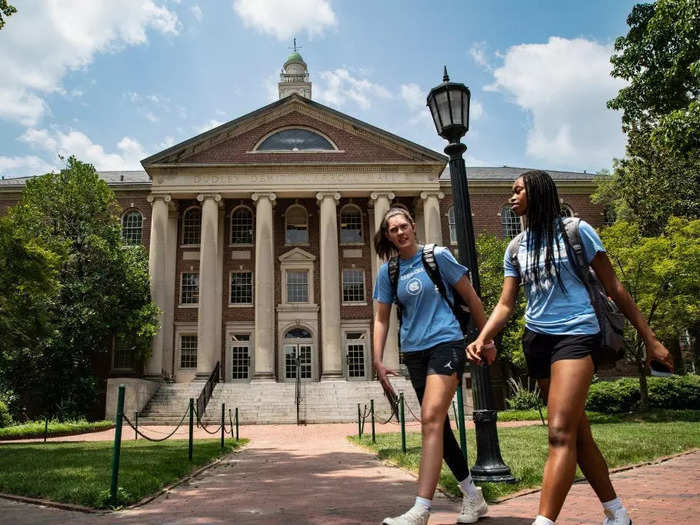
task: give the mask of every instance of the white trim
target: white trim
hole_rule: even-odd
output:
[[[341,302],[343,306],[362,306],[367,305],[367,284],[366,273],[364,268],[341,267],[340,277],[341,283]],[[357,271],[362,273],[363,293],[363,299],[358,301],[344,301],[344,280],[343,278],[345,270],[350,271]]]
[[[183,248],[201,247],[201,231],[202,207],[194,204],[189,206],[184,210],[183,209],[181,220],[180,218],[181,234],[179,239],[180,241],[180,247]],[[200,213],[200,243],[196,244],[185,244],[184,240],[185,232],[185,217],[188,211],[194,208],[199,209]]]
[[[242,269],[237,270],[229,270],[228,290],[227,290],[229,298],[228,303],[228,307],[240,307],[249,308],[254,306],[255,302],[254,290],[255,286],[254,275],[254,271],[251,269]],[[234,273],[250,273],[251,277],[251,303],[233,303],[231,300],[231,291],[232,277]]]
[[[249,206],[245,204],[240,204],[231,209],[229,216],[229,232],[228,247],[255,247],[255,211]],[[233,215],[239,208],[245,208],[251,213],[253,231],[252,234],[252,243],[232,243],[233,227],[232,221],[233,219]]]
[[[195,303],[182,303],[183,285],[183,274],[188,273],[193,274],[197,274],[199,277],[199,270],[195,271],[181,271],[179,274],[179,288],[178,307],[189,308],[193,307],[198,308],[199,306],[199,300]],[[198,279],[198,288],[197,286],[198,300],[199,298],[200,284]]]
[[[343,374],[347,381],[366,381],[371,379],[371,357],[372,345],[370,327],[370,320],[357,319],[359,320],[345,320],[341,322],[342,362]],[[349,373],[347,359],[347,346],[349,342],[358,340],[348,340],[345,335],[349,332],[362,332],[365,334],[364,345],[364,377],[350,378]]]
[[[254,322],[236,321],[238,322],[226,322],[224,328],[225,334],[224,357],[224,382],[243,383],[248,383],[252,380],[255,370],[255,326]],[[237,333],[249,335],[248,347],[249,351],[249,377],[246,379],[232,379],[232,370],[231,339],[232,335]]]

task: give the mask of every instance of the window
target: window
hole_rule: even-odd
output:
[[[130,211],[122,216],[122,235],[124,243],[131,245],[139,245],[142,241],[142,231],[143,217],[139,211]]]
[[[248,379],[250,370],[250,334],[233,334],[231,338],[231,354],[232,372],[231,376],[232,380]]]
[[[181,297],[180,304],[198,304],[199,300],[199,273],[188,272],[188,273],[181,273]]]
[[[133,369],[134,365],[134,355],[133,348],[123,337],[118,335],[115,342],[115,347],[113,361],[113,369]]]
[[[231,217],[231,244],[252,244],[254,227],[253,222],[253,214],[249,208],[241,206],[232,211]]]
[[[283,130],[269,136],[257,147],[257,151],[290,151],[313,150],[331,151],[336,149],[328,140],[319,134],[306,129],[296,128]]]
[[[511,239],[520,233],[521,229],[521,224],[520,219],[512,210],[510,206],[504,206],[501,210],[501,214],[502,234],[504,239]]]
[[[183,215],[183,245],[199,245],[201,236],[201,209],[197,207],[193,207],[186,210]]]
[[[363,378],[365,375],[365,356],[366,332],[345,332],[345,339],[347,371],[349,378]]]
[[[306,210],[303,206],[295,204],[289,207],[286,212],[286,244],[304,244],[308,243],[308,218]]]
[[[450,240],[450,244],[457,244],[456,221],[455,216],[455,212],[454,207],[450,207],[448,211],[448,221]]]
[[[197,348],[198,344],[196,335],[182,335],[180,338],[180,368],[197,368]]]
[[[574,213],[570,206],[566,205],[567,204],[562,204],[561,207],[561,216],[565,218],[568,217],[573,217]]]
[[[364,279],[364,270],[348,269],[342,272],[343,303],[356,302],[365,302]]]
[[[243,304],[248,305],[252,304],[253,292],[252,275],[252,271],[237,271],[231,272],[230,287],[230,304]]]
[[[360,209],[354,205],[345,205],[340,212],[340,244],[355,243],[363,243],[362,216]]]
[[[308,290],[308,271],[304,270],[287,270],[287,303],[309,303]]]

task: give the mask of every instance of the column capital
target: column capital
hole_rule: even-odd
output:
[[[203,202],[208,199],[213,199],[219,206],[223,205],[222,199],[222,195],[217,193],[201,193],[203,194],[198,194],[196,198],[198,202]]]
[[[420,193],[420,199],[425,200],[432,196],[436,197],[438,200],[442,200],[445,196],[444,192],[438,191],[424,191]]]
[[[318,192],[317,194],[316,192],[316,197],[319,202],[319,204],[325,198],[331,198],[336,201],[339,201],[342,195],[338,192]]]
[[[152,204],[157,200],[161,200],[166,203],[167,203],[171,202],[172,198],[170,194],[149,194],[147,197],[147,201]]]
[[[370,195],[371,201],[375,201],[382,197],[386,198],[390,201],[394,200],[395,196],[396,195],[392,192],[372,192]]]
[[[273,203],[274,203],[278,196],[274,193],[270,192],[268,193],[254,193],[251,195],[251,199],[256,203],[261,199],[265,198],[269,200]]]

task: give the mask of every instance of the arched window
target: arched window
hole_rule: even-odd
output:
[[[261,142],[256,149],[256,151],[333,151],[337,149],[331,142],[320,134],[307,129],[299,128],[292,128],[279,131],[270,135]]]
[[[513,211],[509,205],[507,205],[502,207],[501,212],[502,236],[506,239],[511,239],[521,232],[521,225],[520,218]]]
[[[312,337],[310,333],[304,328],[300,327],[296,327],[289,330],[285,335],[285,339],[311,339]]]
[[[561,216],[566,218],[567,217],[574,217],[574,213],[570,206],[566,205],[567,204],[562,204],[561,207]]]
[[[450,240],[450,244],[457,244],[456,224],[455,213],[454,207],[450,207],[448,211],[448,221]]]
[[[132,210],[124,214],[122,218],[122,236],[125,244],[134,245],[139,245],[142,241],[142,233],[143,217],[139,211]]]
[[[360,208],[353,204],[348,204],[341,209],[340,216],[340,243],[342,244],[363,243],[362,215]]]
[[[286,212],[286,244],[304,244],[308,243],[308,216],[306,210],[303,206],[296,204],[289,206]]]
[[[254,227],[253,222],[253,215],[251,210],[244,206],[239,206],[231,212],[231,244],[253,244],[253,231]]]
[[[198,207],[191,207],[183,212],[183,226],[182,245],[199,245],[201,238],[201,209]]]

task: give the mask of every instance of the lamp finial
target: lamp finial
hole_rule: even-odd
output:
[[[447,82],[449,81],[449,77],[447,71],[446,66],[444,66],[443,78],[443,82]]]

